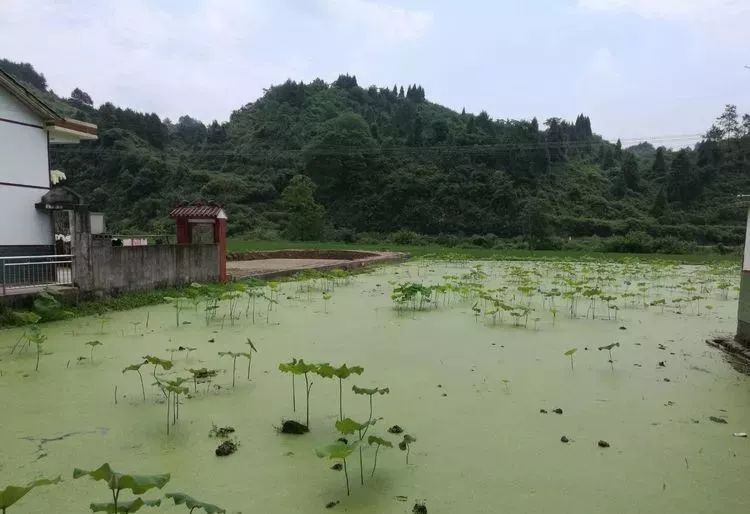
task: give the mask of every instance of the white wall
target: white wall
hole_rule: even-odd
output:
[[[0,182],[36,186],[37,188],[0,185],[0,246],[11,245],[44,245],[53,243],[50,213],[37,211],[34,206],[45,192],[49,185],[49,170],[47,142],[47,134],[44,129],[3,121],[3,119],[38,125],[43,123],[34,114],[2,88],[0,88]]]
[[[0,246],[11,245],[53,245],[51,218],[49,212],[36,210],[35,205],[46,191],[39,189],[16,187],[0,186]]]
[[[37,186],[49,188],[49,169],[47,147],[47,135],[44,130],[36,128],[4,122],[0,119],[0,182]]]
[[[41,126],[43,123],[30,109],[20,102],[4,88],[0,88],[0,118],[3,118],[19,122]]]

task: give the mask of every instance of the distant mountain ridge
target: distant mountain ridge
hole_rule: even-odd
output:
[[[495,244],[498,239],[510,239],[537,247],[556,247],[571,238],[608,238],[629,250],[670,251],[686,244],[739,245],[743,239],[745,213],[730,201],[735,194],[750,191],[750,122],[729,107],[695,148],[673,151],[642,143],[626,150],[593,133],[591,120],[582,114],[571,122],[552,117],[540,124],[537,120],[494,120],[486,113],[459,113],[430,101],[421,85],[362,88],[354,76],[342,75],[330,84],[318,79],[307,84],[291,81],[268,88],[262,97],[237,109],[227,122],[207,125],[186,115],[175,122],[106,103],[95,108],[88,94],[78,88],[66,99],[48,91],[46,80],[31,65],[0,60],[0,67],[39,90],[40,96],[67,115],[99,124],[99,141],[75,147],[54,148],[53,165],[66,172],[69,185],[85,196],[92,209],[106,211],[109,226],[119,231],[171,229],[165,214],[177,201],[207,198],[227,205],[231,233],[274,238],[290,224],[290,214],[280,195],[295,175],[304,174],[315,182],[315,200],[325,208],[325,225],[318,237],[340,238],[379,237],[396,232],[408,240],[424,236],[449,243],[476,235],[481,244]]]

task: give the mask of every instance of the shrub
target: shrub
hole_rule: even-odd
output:
[[[409,245],[420,244],[420,236],[416,233],[412,231],[403,229],[398,231],[391,234],[390,239],[393,243],[404,245]]]
[[[651,236],[643,232],[637,231],[629,232],[623,236],[615,236],[608,239],[604,244],[604,250],[610,252],[635,253],[652,253],[655,242]]]

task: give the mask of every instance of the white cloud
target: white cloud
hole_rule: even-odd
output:
[[[739,0],[578,0],[578,5],[584,8],[603,11],[632,12],[642,17],[649,18],[695,20],[705,15],[712,15],[729,16],[748,12],[747,4],[743,7],[743,2]]]
[[[149,0],[102,2],[92,0],[0,0],[0,57],[29,62],[45,74],[51,87],[63,95],[78,86],[90,93],[97,103],[106,101],[174,118],[186,112],[209,122],[213,118],[226,119],[233,110],[261,95],[265,87],[292,78],[312,78],[320,74],[346,72],[355,61],[373,66],[380,60],[392,60],[388,54],[423,36],[433,21],[431,13],[382,4],[375,0],[319,0],[314,4],[275,0],[195,0],[191,2],[156,2]]]
[[[432,12],[417,10],[410,10],[380,3],[370,0],[324,0],[325,9],[343,23],[348,24],[361,32],[363,36],[384,40],[390,43],[396,43],[418,39],[424,35],[433,22]]]
[[[578,0],[578,7],[594,12],[611,13],[631,13],[646,19],[680,24],[690,30],[693,35],[702,37],[702,46],[746,46],[748,41],[747,32],[750,25],[750,1],[746,0]]]

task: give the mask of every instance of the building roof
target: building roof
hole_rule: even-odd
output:
[[[185,203],[173,209],[170,213],[170,217],[174,218],[179,217],[210,219],[226,219],[226,215],[223,209],[220,205],[210,202],[205,204],[201,202],[194,202],[196,203],[189,204]]]
[[[9,74],[0,69],[0,86],[6,90],[35,114],[40,117],[51,136],[50,142],[68,143],[83,140],[97,140],[97,125],[73,119],[66,118],[60,114],[52,107],[42,100],[31,91]]]

